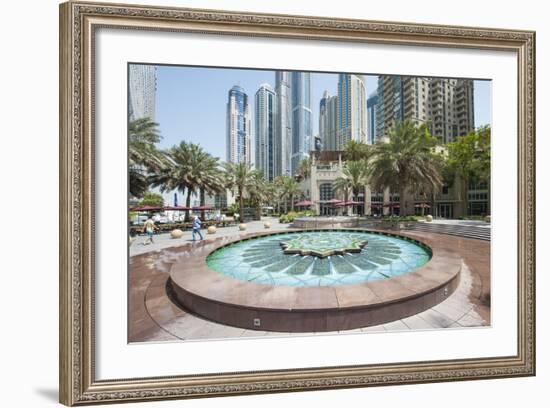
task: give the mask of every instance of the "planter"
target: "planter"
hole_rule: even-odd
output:
[[[247,226],[245,223],[241,223],[240,225],[239,223],[239,230],[241,231],[245,231]]]
[[[182,237],[183,235],[183,231],[179,229],[173,229],[170,233],[171,238],[174,239],[178,239]]]
[[[207,232],[209,234],[215,234],[217,231],[216,227],[212,225],[208,227]]]
[[[381,221],[379,225],[380,228],[390,230],[399,230],[408,228],[411,224],[410,222],[405,222],[393,221],[395,222],[387,221]]]
[[[267,229],[271,228],[271,223],[269,222],[265,222],[264,224],[264,228]]]
[[[433,219],[432,215],[426,215],[425,219],[427,223],[428,222],[432,222],[433,220]]]

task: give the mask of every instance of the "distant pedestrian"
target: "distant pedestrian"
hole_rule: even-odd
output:
[[[193,220],[192,227],[192,241],[195,241],[195,234],[197,234],[197,232],[199,236],[202,241],[204,239],[202,235],[200,230],[201,228],[201,222],[198,216],[195,216]]]
[[[155,230],[158,230],[158,227],[156,227],[155,223],[152,218],[152,216],[149,216],[144,225],[143,232],[147,234],[147,237],[143,244],[146,245],[150,243],[152,244],[154,243],[153,238]]]

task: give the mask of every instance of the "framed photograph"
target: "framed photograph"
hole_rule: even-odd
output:
[[[138,401],[524,376],[535,375],[535,32],[526,31],[145,6],[68,1],[60,6],[60,401],[67,405]]]

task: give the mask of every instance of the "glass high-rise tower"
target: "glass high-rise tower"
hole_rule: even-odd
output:
[[[272,87],[268,84],[262,84],[255,95],[255,168],[262,171],[265,179],[271,181],[276,175],[275,129],[276,114],[276,95]]]
[[[311,85],[310,74],[305,72],[292,72],[290,75],[291,81],[290,85],[291,95],[292,119],[292,141],[291,174],[296,174],[301,161],[308,157],[312,138],[312,122],[311,99]]]
[[[130,64],[129,69],[128,88],[129,92],[128,99],[129,106],[128,107],[130,121],[147,117],[154,121],[155,117],[156,83],[157,79],[156,74],[156,67],[152,65],[134,64]]]
[[[366,143],[367,139],[366,91],[364,80],[362,75],[346,74],[339,74],[338,87],[338,126],[337,149],[342,151],[349,140]]]
[[[337,120],[338,96],[332,96],[326,91],[325,91],[319,105],[319,136],[321,140],[323,150],[337,150]]]
[[[375,91],[367,100],[367,114],[368,120],[367,141],[370,145],[377,141],[377,121],[378,99],[379,101],[378,95]]]
[[[292,138],[292,111],[290,91],[290,72],[280,71],[275,71],[276,110],[275,141],[275,176],[284,175],[291,176]]]
[[[250,126],[250,110],[247,95],[242,87],[234,85],[228,93],[227,111],[226,120],[226,162],[237,163],[243,162],[250,163],[251,159]]]

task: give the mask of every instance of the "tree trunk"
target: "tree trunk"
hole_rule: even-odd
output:
[[[346,204],[348,202],[349,198],[349,193],[347,189],[346,190],[344,194],[344,203]],[[345,205],[343,209],[343,213],[345,211],[346,216],[348,216],[350,215],[349,210],[349,206]]]
[[[399,203],[399,215],[401,216],[405,216],[406,214],[406,209],[404,204],[405,200],[404,201],[405,193],[405,188],[401,188],[399,191],[400,200]],[[392,212],[393,214],[393,210],[392,208]]]
[[[200,205],[201,207],[205,206],[205,192],[204,188],[201,188],[200,191]],[[205,220],[205,211],[203,210],[201,210],[201,219],[204,220]]]
[[[358,188],[355,188],[354,190],[354,194],[353,201],[355,202],[359,202],[359,193]],[[356,208],[356,213],[358,216],[361,215],[360,212],[360,206],[358,205],[354,207],[351,208]]]
[[[185,221],[188,222],[190,221],[190,209],[189,211],[191,200],[191,191],[188,189],[187,191],[186,204],[187,209],[185,215]]]
[[[468,193],[469,182],[468,178],[464,178],[463,193],[463,215],[464,217],[468,216],[468,210],[469,206]]]
[[[244,203],[242,191],[243,190],[239,189],[239,222],[242,223],[244,222]]]
[[[291,211],[294,211],[294,195],[292,195],[290,196],[291,204]]]

